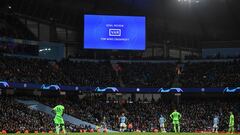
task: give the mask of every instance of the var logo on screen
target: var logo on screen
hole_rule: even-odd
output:
[[[109,36],[121,36],[121,29],[109,29]]]

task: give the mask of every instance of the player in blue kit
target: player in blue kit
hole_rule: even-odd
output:
[[[120,123],[120,132],[124,132],[127,126],[126,124],[127,120],[127,119],[124,114],[123,112],[119,119]]]
[[[213,119],[213,127],[212,132],[215,133],[213,132],[218,133],[218,130],[219,126],[218,128],[219,120],[219,116],[215,115],[215,117]]]
[[[165,128],[165,124],[166,120],[163,116],[162,114],[159,119],[160,128],[161,132],[166,132]]]

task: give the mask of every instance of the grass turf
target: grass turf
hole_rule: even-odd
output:
[[[177,134],[184,135],[202,135],[200,134],[207,135],[213,135],[217,133],[160,133],[159,131],[159,133],[147,132],[144,133],[140,132],[141,133],[136,132],[132,132],[116,133],[98,133],[94,132],[96,133],[68,133],[65,135],[77,135],[81,134],[88,135],[97,135],[102,134],[117,135],[139,135],[137,134],[146,135],[155,135],[153,134],[158,135],[179,135]],[[48,133],[40,133],[36,134],[32,133],[27,134],[25,135],[39,135],[37,134],[45,135],[58,135],[53,133],[52,134]],[[231,134],[225,134],[225,132],[224,135],[233,135]],[[239,133],[237,134],[232,134],[235,135],[239,135]],[[218,133],[218,134],[222,134],[224,133]],[[65,134],[61,134],[59,135],[63,135]]]

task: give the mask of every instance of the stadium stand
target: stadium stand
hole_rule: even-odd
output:
[[[127,119],[127,131],[153,132],[160,128],[159,118],[162,114],[166,119],[165,127],[167,132],[174,132],[172,120],[169,115],[176,109],[183,115],[180,120],[181,132],[192,132],[211,133],[213,125],[213,118],[217,115],[220,119],[218,126],[220,132],[227,132],[230,124],[229,117],[229,112],[233,112],[235,119],[234,127],[240,134],[240,106],[239,101],[240,79],[240,38],[239,33],[240,27],[239,0],[204,1],[200,0],[161,0],[144,0],[140,2],[136,0],[129,1],[110,0],[105,3],[97,0],[92,1],[76,0],[69,1],[59,0],[36,0],[32,1],[22,0],[0,0],[0,79],[1,83],[0,92],[0,133],[37,133],[57,133],[63,119],[62,110],[69,116],[86,123],[73,125],[64,117],[65,125],[68,132],[91,132],[96,125],[104,130],[119,131],[120,126],[120,115],[124,112]],[[95,37],[99,41],[88,44],[104,46],[100,41],[109,41],[115,46],[103,50],[93,46],[90,51],[85,42],[87,30],[84,15],[87,13],[112,15],[146,17],[146,28],[139,27],[125,35],[130,27],[122,22],[108,22],[102,29],[97,25],[93,33],[104,33],[101,37],[89,33],[90,41]],[[23,103],[18,103],[19,99],[33,101],[37,101],[48,108],[48,113],[36,110]],[[122,50],[117,48],[121,45],[114,45],[116,41],[121,42],[130,41],[135,43],[130,43]],[[54,115],[58,115],[59,119],[54,121],[51,109],[58,105],[63,105],[60,110],[54,110]],[[148,88],[153,88],[155,93],[143,93],[142,89]],[[205,89],[218,89],[223,93],[216,93],[206,92]],[[192,93],[184,90],[200,89],[199,93]],[[120,93],[122,88],[136,93]],[[37,84],[36,90],[30,89],[29,85]],[[142,43],[145,49],[136,49]],[[61,86],[74,88],[68,91]],[[143,36],[139,36],[141,29],[145,32]],[[91,87],[91,92],[82,88]],[[131,44],[135,49],[128,50]],[[15,86],[21,83],[21,89]],[[144,43],[137,40],[144,38]],[[51,88],[53,84],[59,87]],[[106,90],[110,88],[116,88],[110,91]],[[93,30],[93,25],[89,28]],[[159,99],[154,100],[154,96]]]
[[[210,63],[212,62],[204,63],[190,63],[185,65],[183,73],[180,78],[181,82],[183,85],[183,87],[199,87],[197,88],[206,87],[216,88],[225,87],[230,87],[228,86],[234,87],[238,87],[240,84],[239,85],[240,79],[240,70],[239,72],[240,66],[239,61],[236,61],[232,62],[220,62]]]
[[[122,63],[124,64],[120,64],[122,69],[122,71],[120,74],[124,83],[127,87],[158,87],[160,86],[167,87],[171,86],[171,80],[173,80],[175,75],[175,64],[161,64],[141,63],[134,63],[130,64]]]
[[[138,130],[145,131],[152,131],[155,129],[159,128],[158,120],[161,113],[167,119],[166,126],[168,132],[172,130],[172,125],[169,116],[173,109],[177,108],[182,115],[181,123],[181,131],[184,132],[207,131],[211,131],[212,125],[212,120],[215,115],[220,115],[220,120],[219,131],[227,131],[228,125],[229,111],[233,111],[235,115],[235,120],[237,124],[240,119],[239,114],[240,106],[237,98],[221,98],[217,97],[213,98],[192,98],[190,97],[182,99],[178,104],[170,98],[166,98],[158,101],[138,100],[129,99],[128,101],[122,102],[117,102],[117,99],[109,98],[107,100],[105,95],[97,95],[93,96],[86,96],[79,100],[77,96],[73,97],[57,97],[53,98],[47,97],[23,97],[21,98],[34,99],[51,107],[55,106],[57,104],[63,104],[66,108],[65,113],[69,114],[78,118],[100,126],[105,124],[110,129],[118,130],[118,119],[121,112],[125,112],[128,119],[128,123],[132,123],[134,131]],[[54,126],[52,122],[52,118],[47,114],[33,110],[22,104],[17,103],[15,99],[22,97],[5,97],[1,97],[0,111],[2,116],[0,120],[2,122],[0,129],[4,129],[9,132],[13,132],[29,130],[30,132],[37,131],[41,132],[43,131],[47,132],[53,130]],[[74,132],[78,132],[82,129],[90,130],[90,127],[85,125],[77,126],[67,123],[67,129]]]
[[[27,59],[12,57],[3,57],[0,58],[1,67],[0,65],[0,79],[12,82],[24,82],[41,83],[65,85],[99,86],[121,86],[121,81],[125,87],[168,87],[175,86],[175,84],[185,87],[199,87],[197,88],[206,87],[234,87],[238,86],[240,81],[239,70],[239,61],[237,60],[230,62],[187,63],[182,65],[181,71],[176,71],[177,64],[161,63],[119,63],[117,67],[121,69],[116,72],[116,68],[112,66],[109,62],[75,62],[66,59],[58,62],[56,61],[52,61],[36,59]]]
[[[25,130],[34,131],[40,131],[53,130],[53,126],[51,121],[51,117],[41,112],[36,112],[38,111],[31,110],[25,106],[21,104],[16,103],[16,101],[14,101],[14,98],[8,97],[2,97],[1,95],[0,102],[1,100],[0,106],[0,110],[1,116],[0,120],[1,122],[0,129],[5,130],[10,133],[14,133],[18,131],[24,132]]]
[[[60,62],[43,60],[37,59],[24,59],[12,57],[1,57],[1,80],[8,80],[14,82],[23,82],[42,83],[63,84],[70,85],[74,85],[78,84],[88,86],[105,85],[109,85],[117,83],[114,78],[114,74],[113,70],[110,65],[111,64],[105,63],[90,63],[92,62],[77,63],[66,60]]]
[[[160,114],[163,114],[166,119],[167,117],[167,131],[172,131],[172,126],[171,121],[169,117],[174,108],[178,108],[178,110],[182,115],[183,117],[181,121],[182,124],[181,127],[182,132],[208,131],[211,131],[212,125],[212,120],[214,115],[220,115],[221,123],[219,131],[227,131],[228,127],[228,114],[230,110],[237,113],[240,107],[235,98],[234,100],[228,99],[219,99],[215,100],[208,99],[204,101],[200,99],[183,99],[178,106],[174,101],[169,100],[159,101],[149,101],[145,100],[145,102],[141,101],[130,103],[114,103],[115,100],[113,99],[107,101],[103,99],[105,98],[94,96],[96,97],[92,97],[93,100],[89,100],[90,98],[86,97],[83,99],[76,102],[76,100],[67,99],[63,104],[69,108],[67,112],[87,121],[90,121],[96,124],[100,124],[105,116],[106,118],[106,122],[108,127],[112,129],[118,129],[118,116],[121,114],[118,112],[125,112],[127,116],[129,122],[133,124],[133,130],[152,131],[157,128],[159,128],[159,124],[158,121]],[[51,104],[58,103],[64,100],[60,99],[53,99],[49,101],[45,99],[45,103]],[[238,115],[236,115],[236,121],[240,121]],[[39,100],[43,101],[42,98]]]
[[[52,120],[52,116],[40,111],[34,110],[23,104],[19,103],[16,101],[17,97],[1,96],[0,101],[0,115],[1,113],[0,124],[1,122],[0,129],[2,130],[6,130],[8,134],[9,133],[15,133],[19,131],[19,132],[23,133],[27,130],[32,133],[35,131],[41,132],[45,132],[54,131],[54,125]],[[66,126],[68,130],[69,131],[74,132],[78,132],[82,129],[90,130],[91,127],[88,127],[88,125],[81,125],[77,126],[69,123],[70,122],[66,122]]]

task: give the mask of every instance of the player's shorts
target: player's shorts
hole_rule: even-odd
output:
[[[120,123],[120,127],[126,128],[128,126],[124,123]]]
[[[164,128],[165,126],[165,124],[163,122],[161,125],[160,123],[160,128]]]
[[[231,124],[230,122],[229,127],[234,127],[234,124]]]
[[[214,124],[213,127],[214,128],[218,128],[218,124]]]
[[[175,124],[179,124],[179,120],[173,120],[173,122],[171,123]]]
[[[55,116],[54,121],[55,124],[58,125],[64,125],[64,121],[63,117],[59,116]]]

